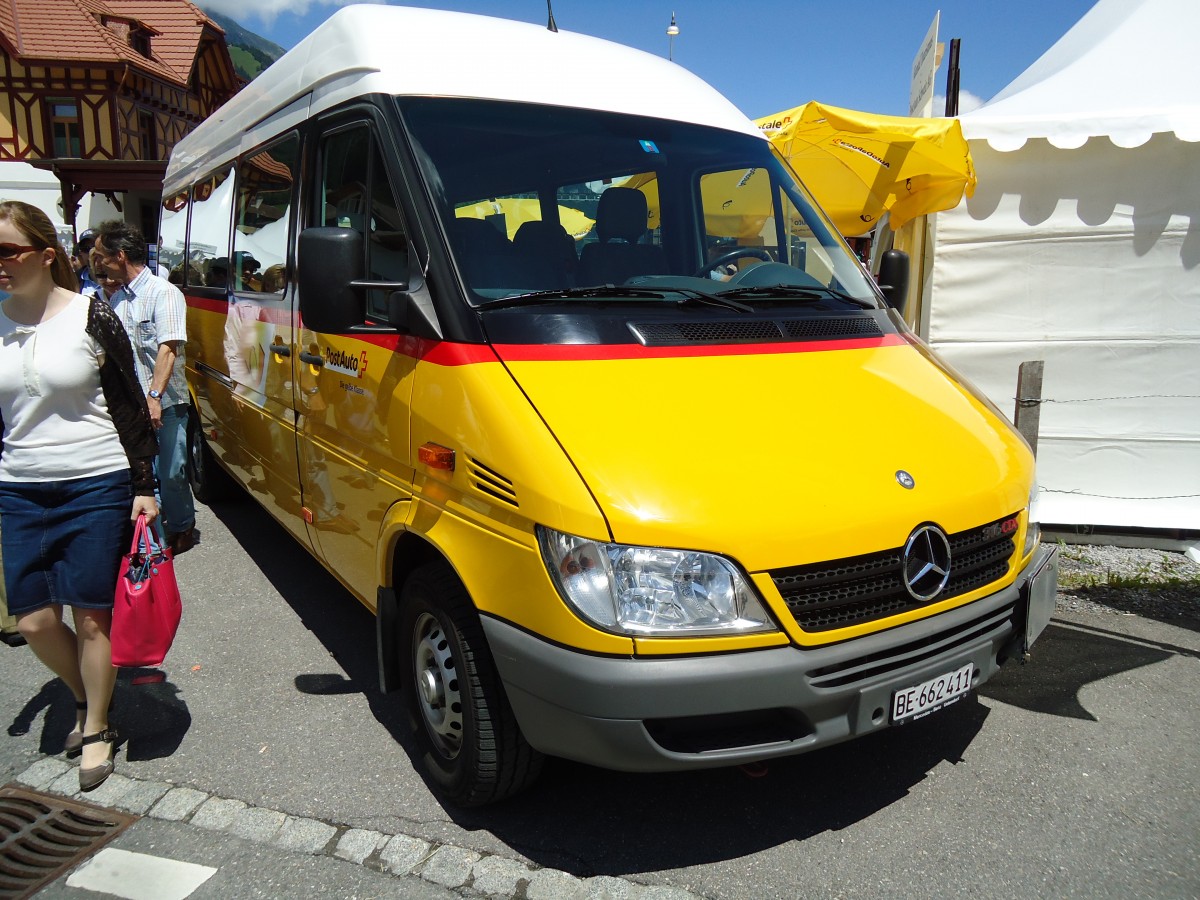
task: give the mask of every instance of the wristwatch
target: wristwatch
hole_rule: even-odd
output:
[[[159,391],[151,389],[148,393],[148,395],[151,399],[160,400],[163,394]]]

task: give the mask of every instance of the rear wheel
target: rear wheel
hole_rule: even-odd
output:
[[[233,496],[236,485],[234,481],[220,466],[213,457],[205,439],[197,412],[194,407],[189,405],[187,429],[187,473],[193,495],[197,500],[206,504]]]
[[[437,561],[415,571],[406,583],[402,595],[402,646],[409,648],[405,691],[412,726],[426,772],[448,800],[459,806],[477,806],[505,799],[528,787],[540,773],[543,757],[525,742],[505,695],[475,611],[465,588],[446,564]]]

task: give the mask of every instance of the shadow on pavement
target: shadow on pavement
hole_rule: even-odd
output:
[[[903,797],[937,765],[959,760],[985,721],[988,710],[974,700],[967,700],[929,719],[858,741],[770,764],[764,777],[751,777],[739,767],[673,774],[636,774],[611,772],[563,760],[549,760],[541,779],[527,792],[508,802],[481,809],[465,810],[443,805],[447,816],[463,830],[485,830],[536,863],[582,875],[623,875],[740,857],[782,843],[849,826]],[[210,507],[290,607],[336,659],[343,672],[299,674],[293,680],[298,691],[319,695],[363,693],[375,718],[388,730],[418,773],[422,772],[399,695],[384,695],[378,690],[374,618],[257,505],[239,504]]]
[[[379,690],[374,617],[288,533],[254,502],[233,501],[211,504],[210,508],[301,621],[322,643],[345,672],[297,675],[294,682],[298,692],[316,695],[362,693],[367,700],[375,718],[407,752],[414,746],[408,738],[406,719],[397,695],[384,695]]]
[[[64,739],[75,725],[75,714],[73,697],[62,681],[55,677],[44,683],[37,693],[29,699],[7,727],[7,734],[11,736],[22,736],[28,734],[40,713],[46,710],[39,742],[38,752],[48,756],[62,753]]]
[[[604,875],[625,876],[743,858],[782,844],[849,827],[902,799],[940,765],[959,763],[989,716],[988,708],[971,697],[927,719],[819,751],[770,763],[759,778],[738,767],[669,774],[633,774],[607,771],[563,760],[548,760],[542,777],[529,791],[510,801],[487,808],[465,810],[443,805],[447,816],[461,829],[487,832],[538,864],[583,876]],[[314,561],[298,561],[303,550],[260,509],[249,504],[213,510],[290,606],[346,672],[296,675],[296,690],[312,695],[363,693],[375,718],[389,731],[417,771],[421,771],[399,697],[378,692],[374,618]],[[983,696],[1033,710],[1084,719],[1093,718],[1078,702],[1078,691],[1091,681],[1167,658],[1169,650],[1116,636],[1088,633],[1054,624],[1041,636],[1034,661],[1023,667],[1012,663],[981,691]]]
[[[119,674],[110,711],[110,725],[118,729],[125,754],[130,760],[148,760],[169,757],[178,749],[191,724],[191,716],[177,689],[160,670],[122,669]],[[37,751],[49,757],[62,754],[64,740],[75,724],[74,697],[56,676],[45,683],[17,714],[6,730],[11,737],[28,734],[41,711],[46,710]]]
[[[529,792],[505,804],[479,810],[447,810],[458,825],[469,829],[484,828],[539,864],[562,869],[582,877],[597,875],[625,876],[748,857],[772,847],[847,828],[902,799],[940,763],[957,763],[982,727],[989,711],[972,698],[916,723],[818,751],[768,763],[765,776],[753,777],[741,768],[723,768],[690,773],[632,774],[606,771],[559,760],[550,760],[541,779]]]
[[[1024,665],[1009,665],[979,691],[983,696],[1035,712],[1091,721],[1098,721],[1079,701],[1079,692],[1087,685],[1116,674],[1162,661],[1178,653],[1194,655],[1187,650],[1130,638],[1121,635],[1075,625],[1066,626],[1052,622],[1033,647],[1031,661]]]
[[[125,756],[133,762],[171,757],[179,747],[191,726],[192,717],[176,686],[168,680],[164,672],[156,669],[121,669],[114,695],[114,703],[110,717],[123,737]]]

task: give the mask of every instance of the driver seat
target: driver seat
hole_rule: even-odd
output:
[[[595,230],[598,240],[583,246],[577,277],[577,284],[584,286],[600,284],[621,284],[632,277],[642,275],[667,274],[669,270],[664,249],[659,245],[639,242],[647,236],[648,207],[645,194],[633,188],[611,187],[602,193],[598,204]]]

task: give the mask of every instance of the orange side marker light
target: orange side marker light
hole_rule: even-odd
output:
[[[430,442],[423,445],[418,449],[418,460],[430,468],[448,471],[453,471],[455,467],[455,450]]]

